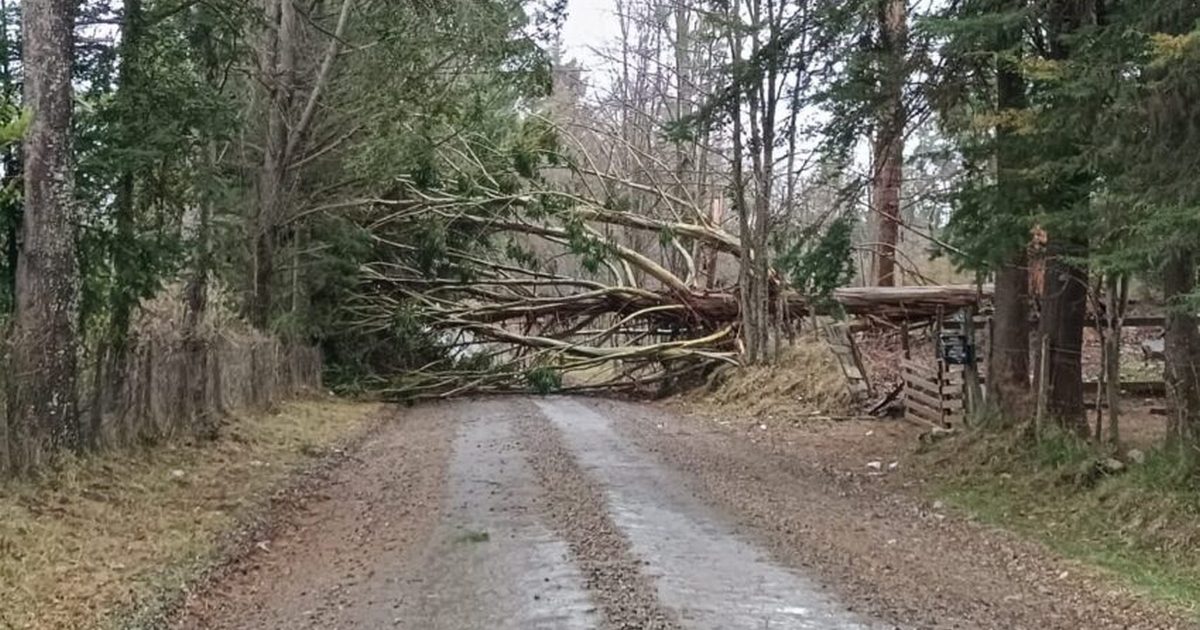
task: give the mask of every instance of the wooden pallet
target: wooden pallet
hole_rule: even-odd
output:
[[[873,391],[868,377],[862,363],[861,355],[856,345],[848,324],[833,322],[824,327],[825,336],[833,352],[846,379],[849,392],[853,401],[860,404],[867,402],[873,396]]]
[[[940,362],[933,366],[921,364],[911,360],[901,360],[901,370],[904,382],[905,418],[948,428],[952,424],[963,420],[965,408],[965,378],[962,366],[946,366]]]

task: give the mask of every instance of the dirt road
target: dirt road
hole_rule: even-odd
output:
[[[275,537],[259,544],[212,585],[193,596],[176,622],[178,628],[410,628],[415,630],[649,628],[739,629],[910,628],[1152,628],[1193,627],[1036,547],[921,504],[919,500],[868,487],[811,457],[772,450],[650,406],[553,397],[488,399],[404,409],[328,479]]]

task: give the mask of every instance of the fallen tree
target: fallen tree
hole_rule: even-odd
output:
[[[722,256],[734,268],[742,264],[741,242],[692,202],[654,187],[589,168],[572,168],[575,185],[551,185],[536,176],[516,180],[495,175],[465,145],[458,150],[461,179],[457,186],[432,189],[401,177],[389,196],[358,201],[360,218],[376,254],[362,269],[363,287],[349,308],[358,331],[387,331],[400,312],[443,340],[444,356],[377,384],[378,390],[393,398],[436,397],[471,391],[598,389],[641,391],[669,386],[680,378],[700,376],[719,363],[737,363],[742,353],[742,302],[737,282],[709,283],[695,262]],[[885,289],[828,288],[817,300],[790,287],[783,273],[769,270],[769,320],[779,323],[776,336],[788,334],[800,321],[815,314],[923,318],[976,302],[980,294],[975,287],[900,287]],[[665,209],[655,215],[630,213],[615,202],[622,194],[653,195]],[[637,232],[658,241],[666,257],[629,244]]]

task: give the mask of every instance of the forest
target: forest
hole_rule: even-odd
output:
[[[613,0],[620,41],[593,54],[604,66],[592,69],[565,51],[560,32],[571,5],[555,0],[0,0],[0,164],[0,329],[4,338],[0,469],[24,476],[70,454],[218,433],[227,406],[324,384],[344,394],[404,401],[503,391],[638,391],[707,374],[717,365],[770,365],[807,319],[871,313],[835,298],[846,287],[913,287],[957,283],[990,287],[993,323],[986,384],[989,417],[1014,431],[1026,425],[1043,391],[1046,415],[1067,431],[1088,437],[1081,348],[1089,321],[1107,321],[1104,344],[1119,349],[1122,319],[1136,302],[1161,305],[1168,408],[1164,446],[1190,475],[1200,446],[1200,328],[1196,284],[1200,210],[1200,6],[1188,0]]]

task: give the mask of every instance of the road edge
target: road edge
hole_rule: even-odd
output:
[[[258,542],[272,539],[280,531],[292,523],[300,513],[306,500],[312,497],[336,471],[354,459],[354,453],[386,424],[395,420],[396,405],[382,405],[360,426],[327,446],[325,453],[289,472],[274,488],[236,516],[236,525],[224,533],[210,556],[201,560],[194,573],[186,578],[182,590],[176,584],[159,586],[155,593],[132,606],[114,613],[106,625],[124,630],[167,630],[185,609],[189,599],[200,596],[231,573],[240,563],[257,551]]]

